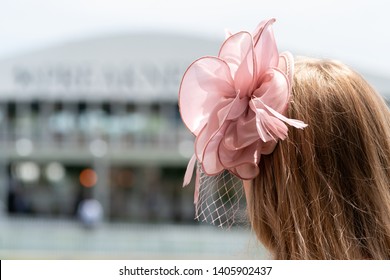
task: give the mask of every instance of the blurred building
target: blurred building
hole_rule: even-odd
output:
[[[87,40],[63,45],[0,61],[0,198],[6,211],[10,214],[62,217],[73,217],[81,200],[95,198],[102,204],[106,218],[110,220],[149,221],[193,221],[192,188],[182,189],[181,184],[187,162],[193,151],[192,137],[181,122],[177,105],[177,97],[180,80],[187,66],[197,57],[218,51],[218,42],[186,37],[160,34],[114,36]]]
[[[5,211],[10,214],[62,217],[74,217],[81,201],[93,198],[102,204],[105,217],[109,220],[188,222],[193,221],[192,188],[182,189],[181,184],[187,162],[193,151],[192,137],[181,122],[177,105],[177,97],[180,80],[187,66],[195,59],[206,54],[217,54],[220,42],[190,37],[161,34],[141,34],[129,36],[114,36],[87,40],[63,45],[0,61],[0,197]],[[367,74],[368,79],[386,98],[390,96],[389,80]]]

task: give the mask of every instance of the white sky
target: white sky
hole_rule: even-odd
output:
[[[301,54],[340,59],[349,64],[372,73],[390,77],[390,15],[390,2],[383,0],[266,0],[106,0],[0,0],[0,59],[28,51],[68,41],[114,33],[157,31],[186,33],[223,39],[225,27],[235,32],[242,30],[252,31],[261,20],[271,17],[277,18],[274,28],[278,44],[281,50],[289,49],[295,54]]]

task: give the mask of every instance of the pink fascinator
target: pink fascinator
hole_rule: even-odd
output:
[[[294,61],[291,54],[287,52],[279,54],[276,45],[272,29],[275,18],[260,23],[253,33],[242,31],[229,36],[221,46],[218,56],[205,56],[193,62],[186,71],[182,79],[179,92],[179,104],[182,120],[195,137],[195,152],[188,165],[184,180],[184,186],[190,182],[197,161],[197,171],[194,200],[196,207],[196,217],[201,220],[207,220],[214,224],[223,225],[231,222],[231,218],[238,210],[237,206],[242,193],[241,179],[246,180],[254,179],[259,173],[258,165],[262,154],[271,154],[279,141],[287,137],[288,125],[303,129],[307,125],[301,121],[287,118],[285,115],[290,99]],[[225,205],[230,203],[229,210]]]

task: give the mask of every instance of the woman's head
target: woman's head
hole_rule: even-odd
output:
[[[189,163],[184,182],[185,186],[190,182],[195,163],[198,162],[194,200],[197,211],[214,223],[214,208],[209,206],[209,198],[216,209],[216,220],[220,220],[220,211],[231,213],[223,207],[224,199],[231,203],[230,182],[223,177],[226,171],[243,180],[250,180],[252,186],[245,187],[251,222],[258,237],[277,259],[323,259],[390,258],[390,112],[382,98],[356,73],[338,62],[307,59],[301,59],[294,64],[292,55],[287,52],[279,53],[272,30],[273,18],[260,23],[253,33],[242,31],[228,36],[221,46],[218,57],[206,56],[195,60],[185,72],[179,89],[179,106],[183,121],[195,137],[195,153]],[[214,192],[218,193],[222,203],[214,203]],[[222,194],[218,188],[221,183]]]
[[[247,195],[250,219],[254,230],[258,237],[277,259],[335,259],[390,258],[390,115],[389,110],[382,98],[366,83],[362,77],[343,64],[337,62],[311,59],[300,59],[295,64],[292,99],[287,112],[287,117],[304,121],[308,126],[303,130],[291,129],[287,139],[280,142],[272,154],[262,157],[259,165],[261,173],[254,179]]]

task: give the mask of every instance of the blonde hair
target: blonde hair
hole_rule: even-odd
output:
[[[309,59],[300,59],[295,65],[292,100],[287,113],[287,117],[301,120],[309,125],[303,130],[290,128],[288,139],[281,141],[271,155],[263,156],[259,164],[260,173],[254,181],[249,196],[248,209],[252,227],[258,238],[272,254],[275,259],[390,259],[390,116],[389,109],[384,101],[361,76],[346,66],[338,62]]]

